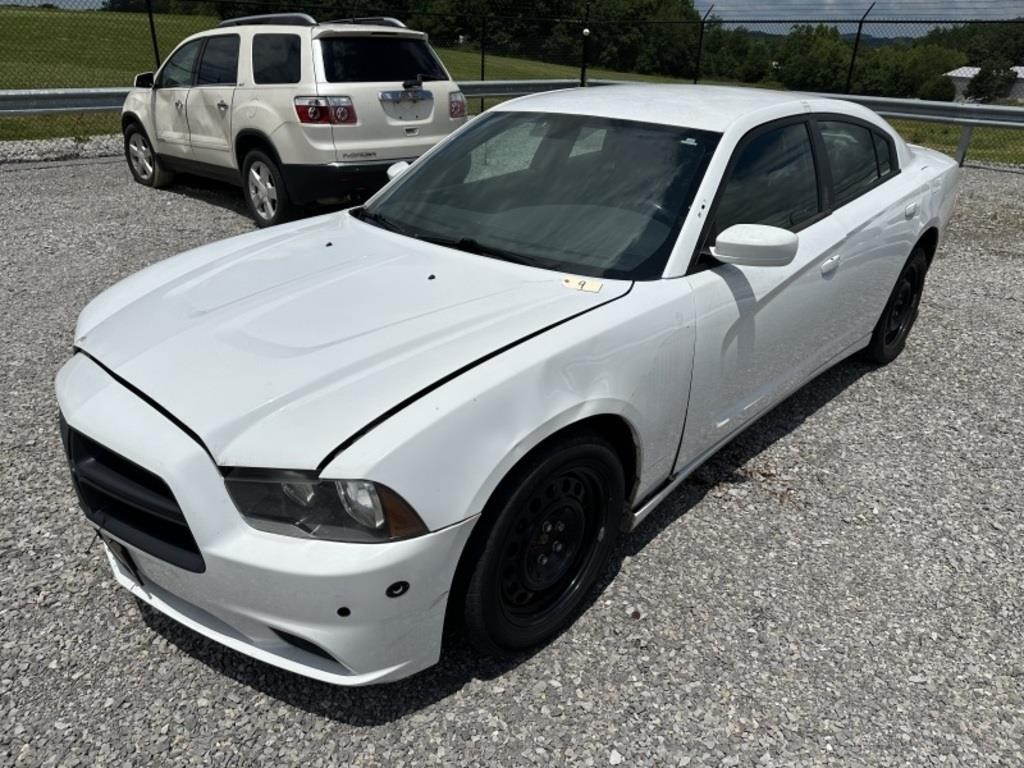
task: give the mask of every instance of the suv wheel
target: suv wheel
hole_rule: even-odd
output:
[[[137,123],[131,122],[124,129],[124,146],[125,156],[133,177],[138,183],[152,187],[161,187],[169,184],[174,174],[162,168],[149,140],[144,130]]]
[[[289,219],[293,211],[293,206],[287,194],[281,173],[275,161],[262,151],[254,149],[246,155],[243,167],[243,191],[251,214],[258,226],[265,227],[281,223]]]

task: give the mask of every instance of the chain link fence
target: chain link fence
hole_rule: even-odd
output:
[[[154,69],[183,38],[232,17],[280,11],[306,11],[319,20],[363,16],[391,15],[429,33],[432,43],[456,80],[588,78],[727,83],[800,90],[942,100],[965,99],[1024,104],[1024,7],[1019,19],[872,18],[871,13],[842,18],[767,18],[763,8],[752,18],[718,15],[701,0],[696,9],[686,1],[653,18],[623,18],[621,11],[629,1],[521,3],[510,0],[409,0],[382,7],[362,2],[335,3],[325,0],[289,5],[272,0],[60,0],[56,3],[3,5],[0,0],[0,89],[128,86],[136,73]],[[116,119],[107,113],[46,118],[0,118],[0,139],[58,135],[79,135],[116,130]],[[981,128],[975,133],[971,159],[1024,165],[1024,135],[1013,131]],[[949,151],[956,146],[958,130],[951,126],[917,123],[905,126],[910,139]]]

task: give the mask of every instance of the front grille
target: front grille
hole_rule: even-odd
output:
[[[182,512],[171,490],[161,478],[68,426],[61,418],[61,431],[71,468],[73,481],[84,513],[90,521],[119,539],[149,554],[192,572],[204,572],[205,563]]]

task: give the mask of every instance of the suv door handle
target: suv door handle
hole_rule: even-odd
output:
[[[216,105],[218,109],[222,110],[223,111],[227,110],[229,105],[222,99],[218,101]]]
[[[842,257],[838,254],[835,254],[824,261],[821,265],[820,270],[822,275],[826,275],[831,273],[838,267]]]
[[[175,101],[175,106],[178,111],[181,111],[183,108],[183,102],[179,99]]]

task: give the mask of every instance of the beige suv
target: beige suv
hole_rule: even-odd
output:
[[[302,205],[321,200],[358,199],[373,192],[387,181],[386,169],[395,162],[413,160],[466,120],[466,100],[421,32],[408,29],[399,21],[385,17],[318,22],[306,14],[274,14],[227,20],[214,29],[186,38],[171,54],[157,72],[138,75],[121,111],[126,157],[135,180],[150,187],[167,184],[175,171],[193,173],[241,184],[251,214],[261,227],[285,221]]]

